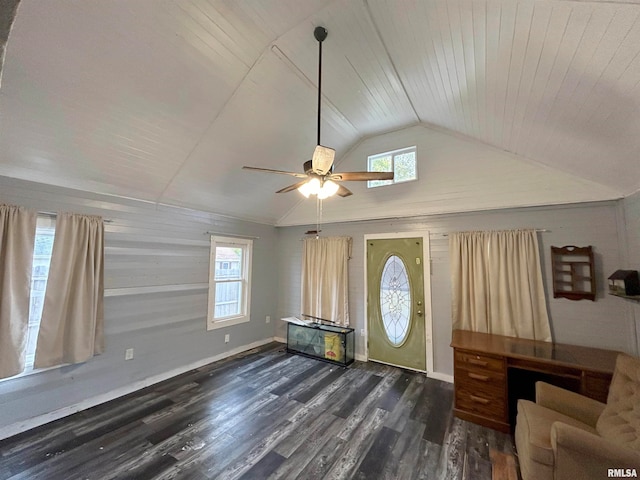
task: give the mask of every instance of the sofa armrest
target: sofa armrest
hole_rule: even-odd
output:
[[[535,386],[536,388],[536,403],[542,406],[563,414],[580,421],[594,428],[595,428],[597,421],[605,407],[605,404],[585,396],[544,382],[538,381]]]
[[[600,480],[609,477],[609,469],[640,469],[640,453],[624,446],[610,441],[590,432],[559,422],[554,422],[551,429],[551,443],[555,458],[554,465],[555,473],[554,480],[572,480],[579,479],[583,480],[596,479]]]

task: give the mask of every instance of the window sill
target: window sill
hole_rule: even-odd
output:
[[[228,318],[226,319],[209,321],[208,323],[207,330],[213,330],[222,328],[234,325],[243,323],[247,323],[250,321],[250,317],[248,316],[243,316]]]
[[[61,368],[61,367],[67,366],[72,364],[60,364],[62,365],[50,366],[52,367],[38,368],[39,369],[33,368],[26,369],[20,373],[10,377],[0,378],[0,383],[6,381],[15,380],[33,375],[39,374],[48,371]]]

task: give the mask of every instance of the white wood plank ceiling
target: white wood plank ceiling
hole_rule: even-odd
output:
[[[22,0],[8,41],[0,91],[0,175],[92,191],[196,208],[276,224],[301,201],[298,193],[273,194],[290,182],[287,177],[241,171],[241,165],[300,171],[316,143],[317,44],[312,34],[315,26],[324,25],[330,33],[324,44],[322,142],[337,149],[338,165],[367,138],[418,124],[471,141],[479,161],[502,149],[514,158],[592,183],[595,199],[624,197],[640,189],[640,4],[628,1],[312,0]],[[461,191],[456,210],[471,209],[478,201]],[[456,147],[436,159],[443,164],[455,160],[462,150]],[[506,191],[491,208],[516,206]],[[349,161],[349,168],[365,169],[365,158]],[[435,203],[421,209],[432,214],[443,210]],[[575,201],[587,200],[583,181]],[[372,195],[365,188],[357,188],[357,195]],[[428,164],[430,158],[420,157],[420,169]],[[495,189],[505,183],[506,178],[497,178]]]

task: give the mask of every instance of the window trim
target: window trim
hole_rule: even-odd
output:
[[[385,152],[378,153],[367,156],[367,171],[371,172],[370,165],[371,160],[381,157],[391,156],[392,171],[395,173],[395,157],[407,153],[414,152],[415,166],[415,178],[404,180],[396,180],[395,175],[393,180],[384,180],[381,182],[391,182],[378,185],[371,185],[375,182],[379,182],[379,180],[367,181],[367,188],[375,188],[388,186],[415,181],[418,181],[418,171],[417,146],[413,146],[405,147]]]
[[[251,291],[253,240],[244,238],[217,236],[211,236],[211,241],[209,269],[208,307],[207,318],[207,330],[213,330],[250,321]],[[215,281],[216,253],[217,246],[223,247],[239,247],[243,249],[243,259],[241,265],[242,299],[241,314],[217,319],[214,318],[215,310],[215,295],[217,283],[225,283],[230,280]]]

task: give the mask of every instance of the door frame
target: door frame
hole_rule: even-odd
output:
[[[364,250],[363,254],[364,260],[364,325],[365,351],[365,360],[369,361],[368,322],[368,307],[367,303],[368,293],[368,288],[367,273],[368,263],[367,258],[368,240],[379,239],[418,238],[422,238],[423,254],[423,272],[425,335],[426,374],[433,374],[433,329],[431,291],[431,265],[429,235],[429,231],[422,230],[420,231],[411,231],[387,233],[364,234]]]

